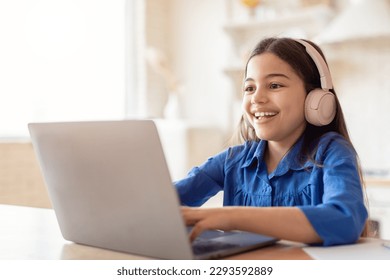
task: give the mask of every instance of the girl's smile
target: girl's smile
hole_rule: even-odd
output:
[[[260,123],[266,122],[274,118],[278,114],[277,112],[267,111],[255,111],[253,114],[256,120],[255,121],[255,122]]]

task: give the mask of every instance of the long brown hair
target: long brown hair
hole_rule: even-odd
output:
[[[280,38],[272,37],[261,40],[254,48],[250,55],[245,68],[245,78],[247,74],[247,67],[250,60],[255,56],[265,53],[272,53],[290,65],[292,68],[303,81],[307,93],[316,88],[321,88],[320,77],[317,67],[303,45],[291,38]],[[359,158],[353,145],[350,138],[342,110],[334,88],[329,90],[335,95],[336,105],[336,114],[333,120],[330,124],[320,127],[307,123],[306,129],[303,133],[303,144],[300,153],[302,162],[309,160],[315,162],[314,157],[318,147],[318,143],[322,135],[332,131],[341,134],[349,144],[355,151],[361,183],[364,189],[364,182]],[[260,141],[253,128],[242,114],[236,137],[241,143],[245,141]],[[326,62],[326,59],[321,49],[311,41],[304,40],[310,44],[319,52]],[[366,225],[362,235],[368,236],[368,226]],[[368,202],[364,191],[365,198],[367,209],[368,207]]]

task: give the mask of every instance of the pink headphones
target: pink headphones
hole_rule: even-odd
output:
[[[305,47],[307,52],[314,62],[317,68],[320,75],[321,88],[317,88],[309,92],[306,98],[305,103],[305,116],[307,121],[311,124],[317,126],[322,126],[327,125],[332,122],[335,116],[336,112],[336,100],[334,94],[328,91],[333,88],[333,85],[329,69],[323,58],[317,50],[310,44],[302,40],[294,39],[295,41],[299,43]]]

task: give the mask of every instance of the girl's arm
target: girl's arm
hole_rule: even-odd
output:
[[[200,206],[206,202],[211,197],[223,190],[224,186],[226,162],[230,165],[234,164],[235,162],[246,154],[246,146],[242,145],[229,148],[210,158],[201,165],[192,169],[185,178],[174,182],[178,194],[182,205],[194,207],[195,206]]]
[[[321,243],[322,241],[313,228],[304,214],[299,208],[293,207],[234,207],[212,208],[193,208],[183,207],[182,211],[186,224],[195,226],[189,236],[192,242],[202,231],[212,229],[217,229],[226,231],[235,230],[247,231],[271,236],[282,239],[306,243]]]

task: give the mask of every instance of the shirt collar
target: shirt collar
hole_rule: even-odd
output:
[[[250,166],[255,162],[259,162],[263,160],[265,148],[267,145],[267,141],[263,140],[258,141],[260,142],[253,141],[249,141],[245,144],[249,145],[249,150],[245,159],[241,167],[241,168],[245,168]]]
[[[303,137],[300,137],[287,154],[282,158],[277,167],[273,172],[273,176],[281,176],[288,172],[288,170],[294,170],[296,171],[308,168],[313,164],[309,161],[304,162],[306,163],[302,163],[302,159],[300,154],[303,143]]]
[[[306,161],[303,165],[300,159],[299,153],[300,153],[303,142],[303,137],[301,137],[293,146],[289,152],[282,159],[273,173],[273,176],[280,176],[288,172],[289,169],[298,171],[304,169],[311,167],[314,164],[310,161]],[[250,166],[256,162],[260,162],[264,159],[264,155],[265,149],[267,145],[267,141],[263,140],[257,142],[252,141],[247,143],[250,147],[248,152],[246,158],[241,167],[245,168]]]

